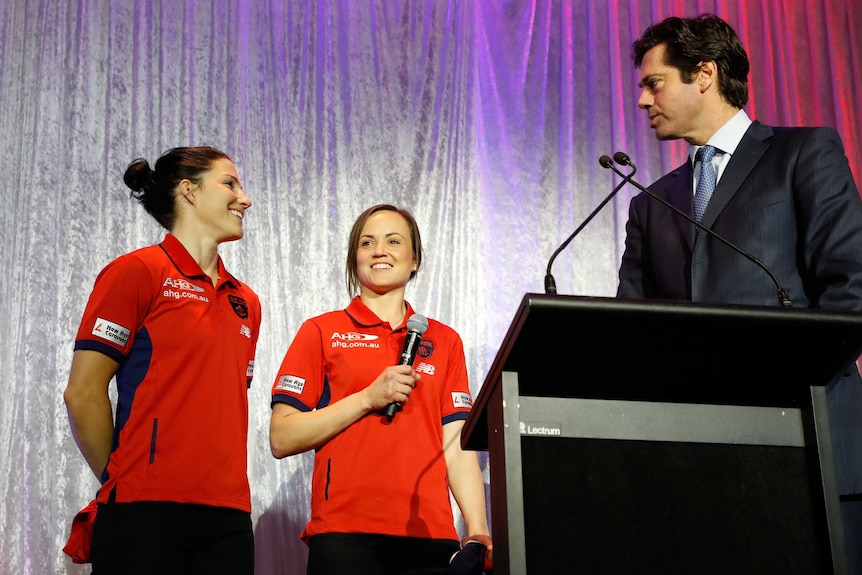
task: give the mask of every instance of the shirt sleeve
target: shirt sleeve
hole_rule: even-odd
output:
[[[307,320],[300,328],[285,355],[272,388],[272,405],[279,402],[288,404],[302,411],[309,411],[323,406],[325,382],[325,360],[320,329],[313,321]]]
[[[794,172],[794,194],[800,237],[798,242],[805,269],[805,289],[808,299],[818,307],[857,311],[862,310],[862,218],[862,203],[839,136],[833,128],[818,128],[810,131],[801,148]]]
[[[462,340],[456,332],[452,331],[449,339],[448,360],[446,366],[446,378],[441,401],[442,424],[444,425],[453,421],[467,419],[472,407],[472,398],[470,392],[465,356]]]
[[[144,319],[153,299],[152,276],[145,264],[137,257],[126,255],[113,261],[101,271],[96,280],[83,315],[76,337],[75,350],[92,350],[101,352],[118,361],[122,361],[129,353],[137,333],[143,324]]]

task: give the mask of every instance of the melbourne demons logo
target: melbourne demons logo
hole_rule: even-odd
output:
[[[434,348],[434,341],[427,339],[422,339],[417,353],[420,357],[424,359],[428,359],[433,354]]]
[[[229,301],[236,315],[243,319],[248,319],[248,309],[247,302],[243,298],[233,295],[229,295]]]

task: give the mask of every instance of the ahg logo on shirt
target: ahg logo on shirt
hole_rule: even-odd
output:
[[[163,287],[169,287],[184,291],[192,291],[198,293],[203,293],[205,290],[201,287],[194,284],[184,279],[174,279],[168,276],[163,283]]]
[[[354,332],[346,332],[344,333],[334,332],[329,340],[336,339],[346,341],[371,341],[379,339],[377,335],[369,334],[365,334]]]

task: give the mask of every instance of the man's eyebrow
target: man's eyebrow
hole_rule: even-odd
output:
[[[655,73],[644,76],[640,81],[639,80],[638,87],[643,88],[647,82],[648,82],[653,79],[660,78],[662,77],[662,74]]]

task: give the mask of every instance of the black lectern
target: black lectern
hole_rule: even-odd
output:
[[[490,451],[492,525],[495,547],[495,574],[554,573],[845,573],[846,566],[826,407],[826,385],[862,353],[862,315],[837,312],[526,294],[463,428],[464,448]]]

